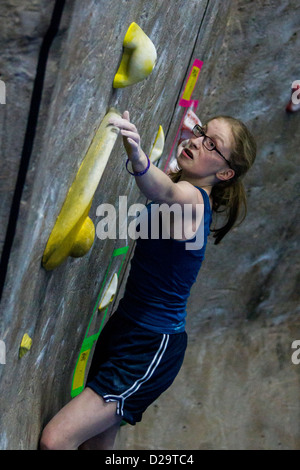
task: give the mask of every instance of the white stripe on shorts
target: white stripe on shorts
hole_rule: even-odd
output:
[[[164,354],[168,344],[169,338],[169,334],[163,334],[162,340],[157,352],[143,377],[139,379],[128,389],[120,395],[111,395],[109,394],[102,397],[107,401],[119,401],[117,410],[123,417],[123,408],[125,399],[133,394],[140,388],[142,384],[149,380],[157,368]],[[120,402],[121,400],[121,408],[119,407]]]

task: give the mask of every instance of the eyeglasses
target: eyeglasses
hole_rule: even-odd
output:
[[[195,136],[198,137],[204,137],[203,141],[202,142],[203,146],[209,151],[211,151],[215,150],[227,163],[230,168],[233,169],[232,165],[231,164],[228,159],[226,159],[224,155],[217,149],[216,145],[212,139],[204,133],[204,128],[197,124],[198,125],[195,125],[192,131]]]

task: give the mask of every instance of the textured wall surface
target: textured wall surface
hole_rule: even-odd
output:
[[[287,115],[285,111],[292,81],[300,78],[298,65],[300,8],[297,1],[196,0],[184,1],[95,1],[66,1],[58,31],[49,52],[38,122],[22,195],[1,304],[0,339],[6,343],[6,364],[0,365],[1,394],[0,415],[0,449],[36,449],[42,426],[70,399],[71,382],[79,351],[114,248],[133,245],[131,240],[96,240],[90,252],[81,259],[69,259],[56,270],[47,273],[40,265],[47,240],[94,132],[111,105],[122,111],[127,108],[140,131],[145,151],[150,149],[159,125],[163,126],[166,136],[165,154],[159,165],[163,168],[184,110],[177,105],[193,60],[197,58],[204,62],[193,97],[199,100],[198,113],[201,119],[220,113],[232,114],[248,123],[257,140],[259,150],[256,164],[247,177],[249,210],[246,222],[234,231],[216,248],[210,240],[204,264],[189,301],[188,320],[189,345],[183,367],[173,386],[147,410],[143,422],[134,427],[122,426],[116,446],[122,449],[297,449],[300,445],[299,412],[299,388],[300,366],[291,362],[291,342],[300,338],[299,303],[299,223],[295,212],[299,192],[298,163],[300,114]],[[1,79],[7,83],[7,105],[1,105],[1,245],[2,249],[25,136],[40,47],[50,22],[55,2],[22,2],[22,7],[10,0],[1,15],[1,36],[6,55],[1,55]],[[132,20],[140,25],[156,45],[158,57],[155,69],[145,81],[125,89],[113,90],[112,83],[121,58],[123,37]],[[125,155],[119,138],[94,198],[89,217],[97,224],[96,207],[105,202],[118,206],[118,196],[128,195],[128,204],[145,201],[124,168]],[[34,340],[31,350],[22,358],[18,359],[18,350],[24,332]],[[129,259],[128,255],[122,274],[119,297],[124,287]],[[109,312],[118,302],[117,297]]]

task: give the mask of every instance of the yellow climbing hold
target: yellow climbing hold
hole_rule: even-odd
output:
[[[103,309],[108,306],[110,302],[112,302],[113,299],[117,291],[118,283],[118,278],[117,273],[114,273],[114,274],[108,287],[104,293],[99,306],[99,310]]]
[[[92,349],[89,349],[82,352],[81,352],[76,368],[73,381],[73,388],[74,390],[78,388],[83,386],[86,367],[91,350]]]
[[[151,40],[137,24],[133,22],[129,27],[123,41],[124,50],[119,68],[114,78],[113,85],[114,88],[122,88],[139,82],[146,78],[152,71],[156,63],[157,55],[155,47]]]
[[[158,131],[152,148],[149,157],[152,163],[159,159],[162,154],[164,148],[165,138],[162,126],[159,126],[159,130]]]
[[[43,267],[47,270],[51,270],[59,266],[68,256],[77,257],[82,257],[88,252],[92,245],[95,237],[95,228],[93,222],[88,216],[94,195],[99,183],[120,130],[107,122],[111,117],[120,116],[119,112],[111,108],[102,121],[81,164],[74,181],[69,190],[62,208],[49,238],[44,252],[42,261]]]
[[[95,229],[94,225],[92,221],[89,217],[86,217],[75,239],[71,248],[70,255],[75,258],[84,256],[88,252],[92,245],[94,241],[95,235]]]
[[[23,336],[20,346],[19,351],[19,358],[22,358],[30,349],[32,345],[32,340],[26,332]]]

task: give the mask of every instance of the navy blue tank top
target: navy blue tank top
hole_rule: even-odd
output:
[[[159,239],[149,239],[138,238],[131,264],[124,295],[119,304],[119,310],[133,321],[146,328],[156,332],[169,334],[183,332],[185,328],[186,306],[191,288],[195,282],[203,260],[211,223],[212,215],[208,195],[204,189],[197,187],[201,192],[204,202],[204,214],[202,228],[202,233],[204,227],[204,235],[203,246],[199,249],[188,249],[186,243],[195,243],[197,234],[189,241],[161,238],[161,231]],[[151,203],[147,205],[148,226],[151,226]]]

